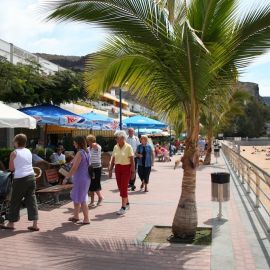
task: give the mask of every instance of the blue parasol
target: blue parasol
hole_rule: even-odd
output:
[[[123,122],[128,128],[130,127],[138,129],[144,128],[155,129],[161,129],[166,127],[167,126],[166,124],[156,120],[142,116],[138,115],[137,116],[133,116],[125,119]]]
[[[73,127],[86,128],[86,127],[91,128],[91,123],[81,116],[68,111],[61,108],[60,107],[49,104],[44,104],[35,106],[31,107],[28,107],[20,109],[20,111],[35,118],[37,120],[37,124],[42,125],[52,125],[69,127]]]

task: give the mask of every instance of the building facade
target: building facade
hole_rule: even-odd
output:
[[[58,71],[65,70],[65,69],[45,59],[38,56],[18,47],[11,43],[9,43],[1,39],[0,40],[0,56],[4,57],[5,58],[10,62],[14,64],[20,63],[22,64],[26,64],[35,63],[40,65],[40,69],[45,73],[48,74],[52,74]]]

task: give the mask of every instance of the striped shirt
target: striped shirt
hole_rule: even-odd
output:
[[[102,149],[100,145],[99,144],[95,144],[97,145],[97,148],[92,148],[94,147],[90,148],[90,146],[88,149],[91,155],[91,166],[95,168],[97,168],[101,167],[101,151]]]

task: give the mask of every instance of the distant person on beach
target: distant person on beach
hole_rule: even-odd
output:
[[[117,184],[122,200],[122,205],[120,209],[117,213],[119,215],[124,215],[130,207],[128,197],[128,186],[130,178],[134,178],[135,170],[134,153],[132,148],[126,141],[126,133],[123,131],[117,131],[115,134],[117,142],[113,150],[112,157],[109,170],[109,177],[112,178],[112,171],[115,165],[115,172]]]
[[[78,150],[74,158],[70,172],[66,175],[63,181],[64,184],[67,183],[68,179],[73,176],[72,180],[73,186],[71,193],[71,198],[73,202],[74,206],[74,211],[73,216],[68,219],[70,221],[75,223],[79,221],[79,214],[81,209],[84,217],[83,221],[77,224],[85,225],[90,224],[89,215],[88,204],[87,206],[88,198],[88,192],[90,185],[90,177],[88,172],[88,168],[90,163],[90,154],[87,148],[87,143],[85,137],[79,136],[74,138],[74,147]]]
[[[96,137],[93,135],[88,135],[86,139],[87,140],[88,148],[89,151],[91,156],[90,171],[91,182],[89,190],[91,200],[89,206],[92,207],[101,205],[102,201],[103,201],[103,197],[101,193],[101,174],[102,170],[101,159],[101,153],[102,149],[100,145],[96,143]],[[98,201],[96,205],[95,204],[95,193],[96,193],[98,197]]]
[[[151,172],[151,168],[154,164],[154,157],[155,159],[154,151],[150,144],[148,142],[148,138],[146,135],[142,135],[141,138],[141,143],[137,148],[136,153],[136,157],[138,157],[138,174],[140,178],[142,183],[141,186],[141,191],[144,187],[144,192],[148,192],[148,187],[150,174]]]
[[[7,225],[2,225],[1,228],[6,229],[14,230],[14,223],[20,220],[20,212],[21,202],[24,197],[26,205],[28,216],[28,220],[33,222],[33,225],[28,227],[28,230],[33,231],[39,231],[38,224],[38,209],[36,195],[35,193],[36,189],[36,182],[35,175],[32,164],[32,155],[29,149],[26,148],[27,138],[25,134],[19,134],[15,136],[13,141],[15,149],[10,155],[9,168],[10,171],[14,172],[14,177],[13,181],[11,198],[9,210],[8,215],[8,221]]]

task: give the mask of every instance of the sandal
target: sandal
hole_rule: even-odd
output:
[[[74,217],[71,217],[67,220],[75,223],[79,221],[80,220]]]
[[[83,222],[77,222],[76,224],[83,226],[84,225],[90,225],[90,222],[85,222],[81,221]]]
[[[30,226],[27,228],[29,231],[39,231],[40,229],[36,227]]]

